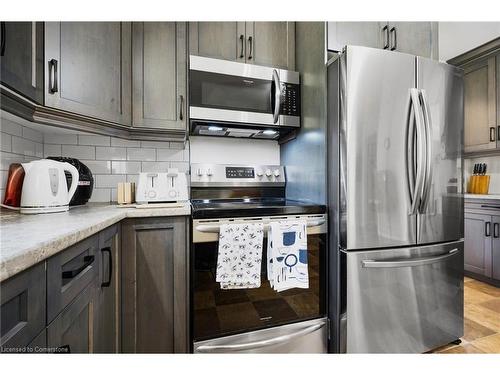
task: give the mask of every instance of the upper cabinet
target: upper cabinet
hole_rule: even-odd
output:
[[[131,24],[120,22],[46,22],[45,27],[45,105],[67,111],[125,125],[131,125]]]
[[[170,129],[186,129],[186,122],[187,50],[186,24],[171,22],[133,22],[132,31],[133,120],[133,127],[140,127]]]
[[[328,50],[341,51],[345,45],[356,45],[402,52],[435,59],[438,59],[438,27],[436,22],[328,22]]]
[[[43,102],[43,22],[2,22],[0,30],[1,36],[0,53],[1,83],[19,93],[40,104]]]
[[[260,65],[270,66],[294,71],[295,65],[295,22],[191,22],[189,26],[189,32],[190,54]]]

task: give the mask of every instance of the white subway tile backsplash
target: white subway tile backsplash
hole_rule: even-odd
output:
[[[88,167],[93,175],[98,174],[111,174],[111,161],[97,160],[79,160]]]
[[[1,117],[0,122],[0,128],[1,132],[17,136],[22,137],[23,127],[19,124],[17,124],[7,119]]]
[[[181,172],[185,173],[189,172],[189,163],[187,162],[170,162],[170,167],[172,168],[176,168]]]
[[[96,175],[95,178],[95,186],[98,188],[116,188],[118,183],[121,182],[126,182],[126,175]]]
[[[55,156],[61,156],[62,154],[62,146],[60,145],[45,144],[43,145],[44,151],[44,157]]]
[[[127,181],[125,182],[132,182],[136,184],[136,188],[137,186],[137,184],[139,176],[138,174],[134,174],[132,175],[127,175]]]
[[[35,143],[35,155],[37,158],[41,158],[45,157],[43,155],[44,150],[43,145],[42,143]]]
[[[0,155],[0,170],[7,171],[9,168],[10,164],[15,163],[22,163],[25,161],[23,156],[5,152],[1,152]]]
[[[96,147],[96,160],[126,160],[126,148],[110,147]]]
[[[157,152],[157,160],[160,161],[182,161],[186,160],[186,150],[172,149],[158,149]]]
[[[81,145],[102,146],[110,146],[110,139],[112,139],[108,136],[94,135],[78,135],[78,144]]]
[[[117,188],[113,188],[115,189],[111,189],[111,202],[117,202]]]
[[[75,134],[46,134],[44,138],[44,143],[49,144],[74,145],[78,145],[78,136]]]
[[[140,143],[140,147],[145,148],[158,148],[156,149],[165,148],[170,148],[171,144],[170,142],[162,141],[141,141]]]
[[[141,170],[141,162],[137,161],[112,161],[111,168],[113,174],[130,174],[139,173]]]
[[[75,158],[82,159],[95,159],[96,151],[94,146],[66,145],[62,145],[62,156]]]
[[[170,163],[168,162],[153,162],[143,161],[142,164],[142,172],[167,172],[168,168],[170,167]]]
[[[116,147],[140,147],[141,143],[140,141],[129,140],[118,138],[113,138],[115,137],[111,138],[111,146]]]
[[[12,139],[12,152],[16,154],[24,155],[29,156],[34,156],[35,154],[36,149],[35,142],[34,142],[30,140],[15,136],[13,136]]]
[[[35,142],[39,142],[42,143],[43,141],[43,134],[40,132],[33,129],[27,127],[23,127],[22,130],[22,136],[23,138],[31,140]]]
[[[98,188],[94,187],[91,198],[90,198],[89,202],[95,203],[102,202],[110,202],[111,196],[110,189],[108,188]]]
[[[12,146],[12,136],[6,133],[2,133],[4,132],[0,133],[1,141],[1,146],[0,150],[6,152],[11,152]]]
[[[156,149],[140,148],[127,148],[127,160],[148,161],[155,161],[156,159]]]
[[[170,148],[175,149],[184,149],[189,147],[189,143],[179,142],[171,142],[170,144]]]

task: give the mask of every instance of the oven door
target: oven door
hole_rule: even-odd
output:
[[[190,116],[190,121],[198,121],[219,123],[251,124],[270,127],[282,125],[289,126],[299,126],[300,120],[298,108],[300,104],[298,100],[298,73],[278,70],[272,68],[196,56],[190,56],[189,88]],[[296,84],[280,82],[280,73],[289,80],[294,79]],[[284,113],[283,108],[288,108]]]
[[[327,224],[325,215],[302,215],[298,216],[251,218],[193,220],[192,233],[193,242],[191,251],[192,267],[192,328],[194,344],[211,339],[255,331],[256,330],[325,317],[326,313],[325,301],[326,297],[326,232]],[[267,258],[267,248],[266,223],[273,220],[280,221],[292,219],[306,219],[308,224],[307,228],[309,289],[292,289],[280,292],[273,291],[267,279],[266,262],[262,261],[261,288],[223,290],[215,280],[217,264],[218,244],[218,232],[221,224],[230,222],[235,223],[249,221],[253,222],[260,221],[264,222],[264,233],[263,260]],[[287,335],[291,332],[280,332],[278,336]],[[302,332],[303,327],[292,332]],[[270,338],[265,334],[265,341]],[[240,342],[249,342],[247,339]]]

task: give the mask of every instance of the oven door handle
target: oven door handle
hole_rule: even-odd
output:
[[[204,224],[200,224],[195,227],[196,231],[206,233],[219,233],[221,225],[219,224],[212,225]],[[312,220],[308,220],[306,226],[309,227],[314,227],[319,226],[325,223],[325,219],[321,218],[322,219]],[[264,230],[268,230],[270,225],[270,221],[265,221],[267,222],[262,222],[264,225]],[[249,223],[258,223],[260,222],[253,221],[249,221]]]
[[[314,332],[322,328],[325,324],[325,321],[305,328],[293,333],[269,339],[247,343],[242,344],[226,345],[202,345],[195,349],[196,352],[201,353],[230,352],[234,352],[258,349],[280,344],[285,343],[292,340],[297,338]]]

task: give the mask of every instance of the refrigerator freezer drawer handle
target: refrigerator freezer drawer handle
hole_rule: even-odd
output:
[[[270,339],[264,340],[241,344],[225,345],[203,345],[198,347],[195,351],[201,353],[229,352],[233,352],[257,349],[285,343],[292,340],[297,338],[314,332],[322,328],[326,324],[323,322],[310,326],[293,333],[285,335]]]
[[[451,250],[447,253],[442,255],[430,257],[424,257],[407,260],[382,261],[370,260],[362,260],[362,268],[386,268],[409,267],[427,265],[445,260],[453,256],[458,253],[458,249],[456,248]]]
[[[219,233],[220,229],[220,225],[202,225],[204,224],[196,226],[196,231],[206,233]],[[307,227],[314,227],[319,226],[325,223],[325,219],[320,219],[316,220],[308,220],[307,223]],[[264,230],[265,230],[269,229],[269,222],[263,222],[264,226]],[[254,221],[253,221],[250,223],[259,223]]]

